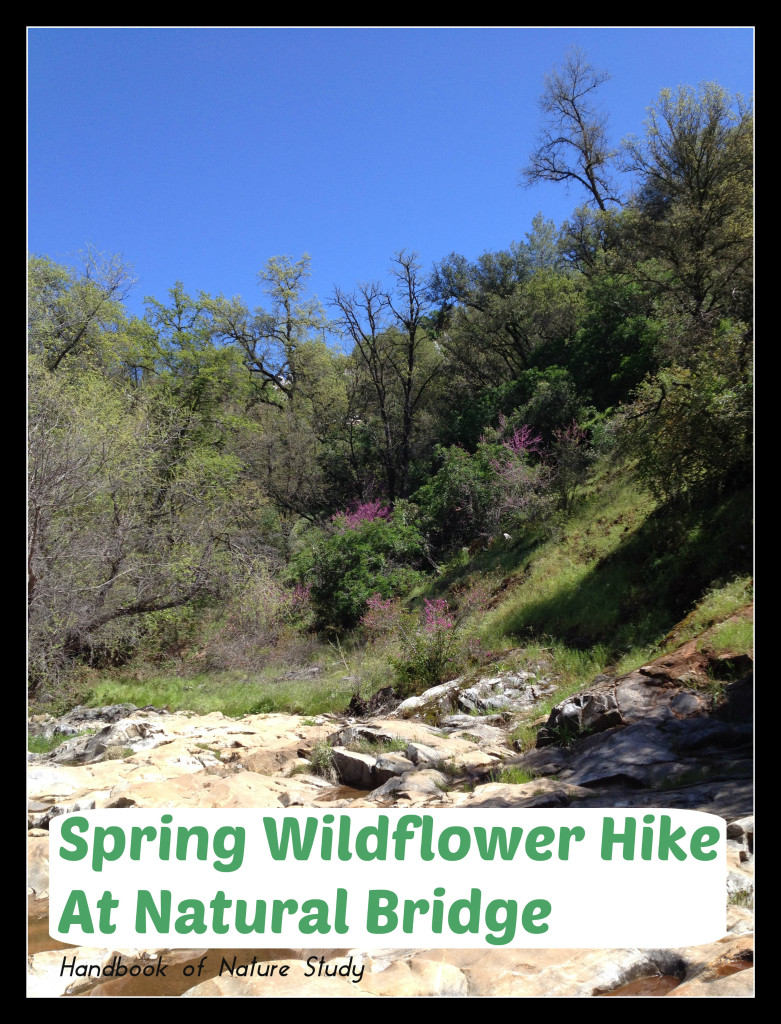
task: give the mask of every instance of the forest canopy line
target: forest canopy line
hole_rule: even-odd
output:
[[[42,700],[84,666],[107,667],[189,651],[207,667],[251,667],[285,638],[339,637],[398,613],[399,603],[494,536],[529,546],[560,531],[600,469],[616,466],[664,508],[704,508],[729,500],[752,481],[753,120],[749,103],[712,83],[663,91],[648,110],[644,136],[613,144],[597,92],[607,76],[575,49],[546,79],[538,144],[522,173],[522,185],[555,180],[580,191],[583,202],[559,227],[539,213],[522,240],[471,261],[454,251],[427,273],[411,248],[391,254],[386,280],[338,286],[323,305],[309,294],[310,255],[271,257],[257,274],[262,303],[189,290],[178,280],[164,298],[147,297],[144,317],[131,316],[122,303],[135,281],[131,265],[120,257],[87,250],[69,267],[38,254],[29,258],[29,518],[28,587],[31,696]],[[451,666],[443,662],[420,672],[429,682]]]

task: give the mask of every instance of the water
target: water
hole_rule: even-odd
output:
[[[657,997],[666,996],[669,992],[680,984],[681,979],[671,975],[655,975],[655,976],[637,979],[619,988],[601,995],[609,997]]]

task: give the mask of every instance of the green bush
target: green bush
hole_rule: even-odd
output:
[[[414,495],[436,547],[452,551],[486,531],[490,512],[494,502],[496,474],[490,462],[501,454],[501,445],[480,444],[477,451],[471,455],[461,447],[455,446],[449,448],[435,447],[435,454],[441,461],[441,466],[427,484],[418,490]]]
[[[294,579],[310,587],[309,595],[319,626],[348,630],[356,625],[365,611],[369,598],[376,593],[387,599],[408,591],[423,578],[418,569],[422,559],[424,541],[417,522],[415,506],[400,500],[387,518],[380,516],[348,525],[348,517],[336,517],[333,525],[294,559],[291,570]]]

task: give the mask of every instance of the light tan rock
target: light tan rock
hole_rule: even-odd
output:
[[[454,804],[459,807],[509,807],[548,806],[554,805],[566,806],[571,800],[593,795],[590,790],[559,781],[547,779],[539,779],[526,783],[516,784],[498,783],[489,783],[477,787],[470,793],[451,793]]]
[[[27,879],[28,893],[38,899],[48,897],[49,879],[49,836],[46,832],[43,836],[37,835],[28,838],[28,868]]]
[[[675,951],[686,964],[686,971],[681,985],[671,991],[668,996],[685,997],[749,997],[753,995],[753,935],[741,935],[736,938],[730,935],[717,942],[697,947],[689,947]]]
[[[468,985],[466,977],[461,970],[447,963],[421,959],[407,961],[396,961],[385,969],[375,973],[370,973],[371,961],[367,964],[367,969],[360,984],[362,991],[385,997],[464,997],[468,995]]]
[[[311,801],[320,790],[306,781],[307,776],[297,776],[292,779],[273,778],[250,772],[243,772],[223,777],[212,775],[205,771],[201,771],[158,782],[141,782],[136,785],[131,781],[119,791],[113,792],[109,806],[123,807],[174,808],[192,807],[241,808],[289,806],[295,796]],[[283,794],[289,795],[287,805],[282,800]]]
[[[300,743],[295,744],[278,749],[270,748],[255,750],[240,758],[240,762],[246,770],[268,776],[286,774],[292,766],[300,761],[298,753]]]
[[[575,997],[592,996],[613,990],[635,978],[654,974],[657,970],[646,951],[635,949],[583,950],[579,949],[498,949],[468,950],[453,949],[425,952],[419,958],[448,963],[460,970],[467,978],[469,997],[503,996],[510,997]]]
[[[727,976],[707,978],[699,977],[683,983],[668,993],[668,997],[686,997],[705,998],[709,997],[750,998],[754,996],[754,969],[749,968]]]
[[[498,760],[498,758],[489,754],[485,751],[481,750],[472,750],[465,753],[461,753],[455,756],[452,760],[453,765],[458,768],[468,769],[472,768],[485,767],[496,764]]]

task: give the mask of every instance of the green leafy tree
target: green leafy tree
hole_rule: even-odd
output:
[[[217,588],[220,543],[239,470],[236,459],[205,444],[192,443],[185,449],[171,445],[170,419],[160,413],[160,395],[142,400],[94,371],[82,374],[78,381],[51,372],[34,362],[30,379],[29,602],[32,687],[46,687],[75,657],[93,657],[106,646],[108,629],[118,622],[136,623],[140,616],[182,606]],[[121,637],[114,628],[111,644],[128,654],[129,633]]]
[[[49,371],[58,370],[64,362],[86,357],[100,358],[101,350],[128,320],[121,304],[135,281],[131,265],[119,255],[106,255],[90,247],[78,254],[79,268],[69,268],[54,262],[45,256],[31,256],[28,262],[28,341],[30,353],[40,356]]]
[[[319,361],[329,323],[317,299],[306,297],[306,283],[311,274],[309,269],[311,257],[306,253],[295,263],[288,255],[270,258],[259,275],[259,281],[272,302],[269,310],[259,307],[251,311],[239,296],[230,299],[220,296],[214,299],[204,296],[203,303],[211,318],[214,339],[235,345],[241,353],[245,366],[258,383],[258,396],[261,401],[281,406],[312,386],[312,379],[318,377],[314,365]]]
[[[740,488],[751,480],[752,396],[751,368],[744,355],[745,325],[722,320],[708,347],[690,365],[665,367],[639,387],[633,403],[622,411],[619,420],[622,449],[637,460],[637,471],[641,479],[659,496],[665,498],[695,497]]]
[[[579,279],[550,268],[533,271],[526,280],[516,284],[508,295],[489,294],[482,297],[479,306],[460,307],[455,311],[444,343],[451,361],[462,367],[484,386],[495,387],[550,359],[552,351],[556,351],[575,335],[582,307],[582,286]]]
[[[753,122],[750,107],[740,96],[734,97],[715,83],[704,83],[696,90],[689,87],[662,91],[658,100],[649,108],[644,137],[625,141],[626,167],[637,175],[638,186],[634,204],[639,214],[635,221],[638,273],[691,319],[687,331],[700,335],[725,316],[746,321],[751,314],[752,230]]]

